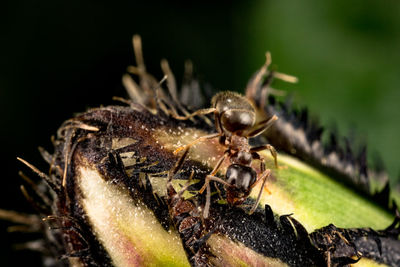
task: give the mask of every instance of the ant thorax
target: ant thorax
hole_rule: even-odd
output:
[[[233,135],[230,141],[229,148],[232,150],[233,154],[230,160],[232,164],[238,164],[248,166],[250,166],[251,163],[253,158],[250,151],[250,146],[249,146],[247,138],[241,136]]]
[[[248,142],[248,138],[241,136],[237,135],[233,135],[228,139],[230,139],[229,146],[231,150],[238,151],[250,151],[250,147]]]

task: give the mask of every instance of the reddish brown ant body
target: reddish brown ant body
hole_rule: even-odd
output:
[[[259,203],[266,180],[270,174],[270,170],[265,168],[265,164],[263,159],[257,152],[268,149],[274,158],[277,167],[277,154],[274,148],[270,144],[256,147],[249,147],[248,139],[259,135],[265,131],[278,117],[274,116],[267,120],[261,121],[255,125],[256,117],[254,108],[250,101],[245,97],[239,94],[231,92],[222,92],[215,95],[212,99],[212,108],[204,109],[199,110],[185,117],[177,117],[177,119],[188,119],[196,115],[214,113],[215,121],[215,126],[218,132],[214,134],[203,136],[195,140],[191,143],[185,146],[178,148],[174,153],[189,148],[196,143],[208,139],[219,138],[219,143],[227,148],[225,153],[218,161],[212,172],[206,176],[206,180],[204,185],[199,192],[202,193],[207,189],[206,202],[203,215],[207,219],[210,207],[211,193],[209,182],[213,181],[221,183],[225,186],[227,200],[230,205],[239,205],[248,197],[252,189],[259,181],[263,181],[262,186],[255,203],[250,212],[253,213]],[[230,165],[226,171],[225,180],[215,176],[223,163],[227,157],[230,161]],[[261,172],[259,176],[251,166],[253,160],[260,160],[260,168]]]

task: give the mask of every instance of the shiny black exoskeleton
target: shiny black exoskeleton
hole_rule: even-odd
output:
[[[228,203],[232,203],[232,204],[236,205],[241,203],[247,198],[251,191],[251,187],[257,180],[257,173],[250,167],[237,164],[233,164],[228,167],[226,174],[226,181],[231,185],[231,189],[227,191],[227,199]]]

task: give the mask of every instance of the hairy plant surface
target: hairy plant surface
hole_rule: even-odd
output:
[[[41,148],[42,157],[51,165],[47,175],[24,160],[20,159],[43,179],[36,183],[27,178],[30,188],[23,187],[23,192],[39,214],[23,216],[9,212],[0,213],[2,217],[27,225],[43,233],[43,242],[40,247],[48,265],[105,266],[311,266],[341,266],[351,264],[362,266],[382,264],[392,266],[400,266],[399,215],[393,215],[396,205],[386,186],[382,194],[375,194],[373,184],[377,184],[382,175],[368,168],[365,149],[356,157],[349,146],[343,151],[332,136],[330,145],[324,146],[321,140],[322,128],[309,120],[306,110],[300,113],[277,101],[271,95],[266,103],[273,77],[293,82],[293,77],[269,70],[269,56],[266,63],[251,79],[246,90],[246,97],[256,106],[258,121],[278,115],[279,119],[265,134],[252,140],[252,145],[272,143],[278,151],[279,169],[274,166],[272,157],[268,153],[260,152],[272,174],[263,188],[258,184],[243,204],[232,206],[226,202],[226,187],[216,183],[211,183],[212,192],[210,214],[206,219],[203,215],[206,195],[198,192],[225,149],[216,139],[206,140],[177,155],[174,151],[200,137],[216,131],[211,116],[201,115],[185,120],[176,119],[200,107],[194,99],[203,96],[199,84],[191,76],[191,66],[187,64],[184,83],[178,95],[175,79],[166,61],[162,61],[161,66],[166,76],[166,89],[154,77],[147,73],[143,61],[140,38],[135,35],[134,42],[137,65],[127,69],[138,77],[137,82],[127,73],[123,79],[131,100],[119,99],[125,106],[109,106],[89,110],[63,123],[54,140],[54,152],[50,154]],[[259,206],[253,214],[248,213],[261,189],[263,192]],[[224,161],[217,175],[223,178],[229,163]],[[259,162],[255,159],[251,167],[260,173]]]

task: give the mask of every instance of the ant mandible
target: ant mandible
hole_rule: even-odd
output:
[[[208,216],[210,207],[211,197],[210,181],[219,182],[225,186],[227,201],[230,205],[239,205],[244,202],[249,195],[253,187],[260,181],[262,181],[262,185],[257,198],[249,213],[251,214],[257,209],[267,178],[271,175],[271,170],[266,168],[264,160],[258,152],[265,150],[269,150],[274,160],[275,165],[278,169],[277,157],[277,153],[274,147],[269,144],[255,147],[250,147],[248,139],[260,135],[267,129],[278,119],[275,115],[256,124],[256,112],[254,106],[246,97],[234,92],[227,91],[218,93],[212,98],[211,103],[212,107],[198,110],[186,116],[180,116],[173,113],[173,117],[180,120],[186,120],[198,115],[202,115],[214,113],[216,133],[200,137],[185,146],[180,147],[173,152],[176,154],[183,149],[188,149],[195,144],[202,141],[215,138],[219,138],[219,143],[227,148],[223,156],[221,156],[216,165],[209,175],[207,175],[204,185],[199,191],[200,195],[207,189],[206,202],[203,215],[206,219]],[[216,175],[223,163],[228,158],[230,163],[225,175],[225,179],[218,178]],[[270,82],[275,75],[284,80],[294,79],[287,75],[274,72],[270,72],[266,79]],[[267,60],[262,70],[256,76],[257,80],[261,75],[266,73],[266,68],[271,62],[269,53],[267,53]],[[253,160],[260,160],[260,173],[258,176],[255,170],[251,166]]]

